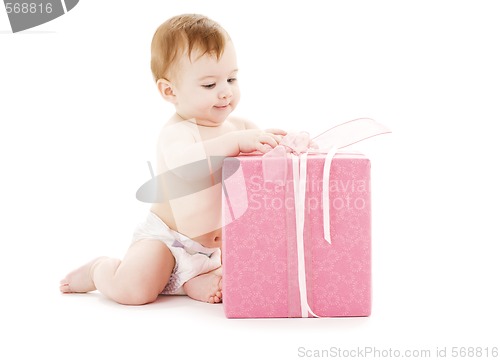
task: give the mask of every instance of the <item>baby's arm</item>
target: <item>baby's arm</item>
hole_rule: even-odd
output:
[[[281,129],[275,128],[269,128],[271,129],[266,129],[265,132],[271,133],[277,136],[278,136],[278,143],[281,141],[282,137],[286,135],[288,133],[287,132]],[[245,129],[259,129],[257,125],[254,123],[248,120],[244,119],[242,121]]]
[[[285,132],[278,130],[269,130],[249,129],[233,131],[226,133],[214,138],[203,140],[200,134],[194,134],[192,127],[187,127],[181,123],[166,127],[163,131],[159,139],[161,148],[161,152],[166,165],[170,170],[199,161],[210,159],[212,172],[220,168],[224,157],[236,156],[240,153],[249,153],[255,151],[265,153],[273,148],[278,144]]]
[[[235,156],[241,153],[249,153],[255,151],[265,153],[275,147],[281,139],[282,134],[280,132],[272,130],[262,130],[255,128],[251,129],[248,129],[230,132],[216,138],[208,140],[203,142],[208,155],[221,156]]]

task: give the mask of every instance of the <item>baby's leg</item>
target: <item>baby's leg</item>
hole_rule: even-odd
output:
[[[175,259],[166,245],[162,241],[148,240],[142,240],[131,245],[122,261],[103,257],[94,260],[67,275],[61,282],[60,288],[63,293],[88,292],[96,289],[116,302],[124,304],[137,305],[153,302],[158,296],[167,284],[175,264]]]
[[[100,257],[102,258],[97,258],[85,264],[69,273],[65,278],[60,281],[60,291],[63,293],[83,293],[90,292],[96,290],[96,288],[92,279],[92,275],[94,266],[99,261],[104,259],[107,257]]]
[[[214,303],[218,303],[222,302],[222,267],[219,268],[210,272],[195,277],[186,282],[183,286],[185,291],[188,296],[194,299],[205,302]]]

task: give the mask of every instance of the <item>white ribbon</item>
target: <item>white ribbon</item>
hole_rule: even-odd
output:
[[[292,154],[292,163],[294,187],[295,215],[296,221],[296,239],[297,245],[298,275],[299,290],[301,309],[301,317],[309,317],[309,313],[315,317],[319,317],[311,309],[308,303],[307,296],[306,271],[305,266],[304,237],[305,209],[306,186],[307,180],[307,152],[301,154],[298,156]]]
[[[322,183],[323,181],[322,194],[323,222],[323,226],[324,238],[330,245],[331,243],[330,217],[329,187],[330,175],[330,170],[334,155],[336,154],[337,150],[336,148],[331,148],[326,155],[323,170],[323,176]]]

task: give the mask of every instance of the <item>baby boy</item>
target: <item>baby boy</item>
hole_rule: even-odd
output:
[[[151,48],[151,68],[161,97],[175,106],[175,112],[163,127],[159,136],[157,150],[157,174],[170,174],[170,177],[160,177],[157,185],[158,201],[153,204],[145,221],[136,228],[130,247],[122,260],[105,257],[97,258],[70,273],[61,281],[60,290],[64,293],[79,293],[97,290],[118,303],[136,305],[153,302],[161,294],[185,294],[197,300],[213,303],[222,302],[221,253],[221,186],[215,175],[220,170],[223,158],[256,151],[265,153],[275,147],[286,133],[278,129],[260,130],[251,122],[231,115],[239,101],[238,70],[234,46],[228,34],[219,24],[202,15],[188,14],[174,17],[159,26],[153,38]]]

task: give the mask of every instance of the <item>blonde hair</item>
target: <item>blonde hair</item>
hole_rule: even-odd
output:
[[[153,37],[151,45],[151,69],[155,82],[159,79],[171,76],[171,71],[176,62],[186,53],[190,58],[193,50],[199,51],[201,56],[207,54],[215,56],[219,60],[224,51],[227,41],[230,41],[229,35],[219,24],[203,15],[193,14],[185,14],[170,18],[158,27]]]

